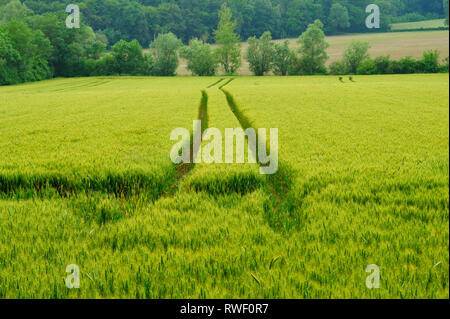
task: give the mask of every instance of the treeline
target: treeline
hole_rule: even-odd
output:
[[[435,50],[426,51],[421,59],[414,59],[410,57],[406,57],[399,60],[391,60],[389,56],[382,56],[372,59],[369,54],[370,45],[367,41],[354,40],[345,50],[341,60],[332,63],[327,68],[326,63],[329,57],[325,51],[329,46],[325,39],[325,35],[322,30],[323,24],[318,19],[298,38],[299,50],[290,50],[290,44],[287,40],[282,43],[273,43],[270,32],[265,32],[259,39],[255,37],[250,38],[246,58],[249,63],[250,69],[258,77],[272,72],[277,75],[303,75],[326,74],[340,75],[355,74],[363,75],[382,74],[440,73],[449,72],[449,57],[441,61],[439,52]]]
[[[146,47],[161,33],[173,33],[185,43],[194,38],[198,38],[210,43],[214,41],[213,32],[218,24],[218,12],[223,3],[228,3],[237,22],[236,32],[243,41],[253,36],[259,37],[268,30],[275,39],[295,37],[304,32],[309,24],[318,19],[323,22],[325,33],[384,31],[389,29],[390,22],[416,21],[426,19],[443,18],[446,13],[444,4],[448,5],[448,0],[83,0],[79,1],[55,0],[23,0],[23,3],[37,14],[63,11],[68,3],[74,3],[80,6],[83,22],[108,39],[110,45],[122,40],[130,41],[136,38],[142,46]],[[381,8],[381,30],[369,30],[365,27],[366,5],[375,3]],[[10,1],[0,0],[0,7]]]
[[[367,52],[370,47],[369,43],[362,41],[353,41],[345,51],[342,60],[332,63],[329,68],[329,73],[336,75],[356,74],[361,75],[390,74],[402,74],[425,73],[449,73],[449,56],[441,60],[439,51],[435,50],[431,50],[423,52],[423,57],[419,59],[415,59],[411,57],[405,57],[398,60],[391,60],[390,56],[380,56],[372,59]]]
[[[217,29],[212,32],[217,46],[214,50],[208,43],[200,39],[192,39],[186,47],[174,33],[161,33],[150,43],[147,53],[136,39],[130,41],[120,40],[112,46],[110,52],[106,52],[106,44],[103,38],[94,32],[89,26],[82,24],[80,29],[69,29],[64,25],[65,14],[48,13],[41,15],[28,14],[24,5],[16,1],[17,12],[27,13],[0,25],[0,86],[59,77],[114,75],[138,75],[171,76],[176,74],[180,57],[186,59],[188,68],[194,75],[211,76],[220,72],[226,74],[236,74],[241,66],[241,41],[237,31],[237,22],[233,19],[231,10],[225,3],[220,9]],[[325,39],[324,26],[320,20],[315,20],[300,36],[297,41],[299,46],[298,50],[292,50],[288,41],[281,43],[273,43],[270,31],[264,32],[261,37],[250,37],[245,57],[249,63],[250,69],[255,75],[260,76],[272,73],[279,75],[350,74],[420,73],[429,72],[448,72],[448,57],[442,64],[439,60],[439,53],[435,51],[425,52],[422,59],[405,58],[398,61],[392,61],[387,57],[369,58],[368,51],[370,47],[368,42],[355,41],[345,50],[342,61],[334,62],[327,69],[326,64],[328,57],[326,51],[329,46]]]

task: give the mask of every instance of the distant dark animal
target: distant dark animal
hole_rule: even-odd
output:
[[[353,79],[353,77],[349,77],[349,79],[351,82],[355,82]]]
[[[343,81],[343,77],[339,77],[339,81],[343,83],[346,83]]]

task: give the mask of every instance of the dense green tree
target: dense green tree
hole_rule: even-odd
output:
[[[288,74],[289,70],[292,66],[296,59],[294,51],[290,49],[288,40],[286,40],[282,43],[275,43],[274,48],[275,52],[274,54],[272,68],[273,66],[273,71],[276,75],[280,75],[284,76]]]
[[[86,51],[90,46],[94,45],[96,39],[95,34],[91,28],[81,23],[80,29],[67,29],[64,23],[66,15],[62,13],[58,14],[46,14],[29,18],[29,23],[33,29],[41,30],[49,40],[52,48],[52,53],[49,59],[49,62],[56,76],[78,76],[83,75],[78,73],[84,58],[86,57]]]
[[[28,8],[25,4],[23,4],[18,0],[12,0],[12,1],[3,6],[0,10],[0,25],[5,23],[11,20],[22,20],[27,17],[33,15],[33,11]]]
[[[368,41],[353,40],[349,46],[345,50],[343,54],[343,59],[348,68],[348,71],[353,74],[356,74],[358,68],[363,62],[369,58],[368,50],[370,49],[370,45]]]
[[[445,21],[445,25],[449,26],[449,0],[443,0],[443,5]]]
[[[15,49],[13,44],[6,32],[0,29],[0,85],[5,85],[14,84],[22,82],[22,81],[19,75],[19,69],[21,57],[19,52]]]
[[[339,3],[334,3],[331,7],[328,19],[328,26],[329,30],[334,32],[338,31],[342,31],[349,28],[350,26],[349,15],[348,11],[346,7]]]
[[[359,64],[356,74],[361,75],[372,75],[376,73],[375,68],[375,64],[373,59],[368,58]]]
[[[260,38],[252,37],[248,39],[248,47],[246,55],[246,58],[249,63],[250,70],[257,76],[262,76],[267,73],[272,69],[272,65],[274,58],[275,50],[274,45],[271,34],[267,30]]]
[[[86,56],[91,59],[97,60],[101,58],[102,54],[104,53],[106,48],[106,44],[103,42],[98,40],[96,41],[86,48]]]
[[[375,74],[393,74],[392,63],[389,56],[379,56],[374,59],[374,66]]]
[[[418,61],[409,56],[399,60],[396,66],[396,72],[394,73],[404,74],[408,74],[415,73],[418,67]]]
[[[239,0],[233,0],[228,3],[230,3],[230,7],[233,13],[233,16],[236,20],[237,24],[236,33],[237,31],[244,40],[252,36],[260,36],[264,32],[268,30],[276,37],[282,37],[281,28],[281,12],[279,7],[275,1],[267,0],[249,0],[245,1]]]
[[[142,75],[147,73],[145,69],[145,61],[142,48],[137,40],[133,40],[129,42],[123,41],[125,40],[121,40],[112,47],[112,55],[114,59],[115,69],[116,73],[120,74],[135,75]]]
[[[107,36],[111,45],[121,39],[128,41],[136,38],[144,48],[160,33],[172,32],[186,43],[193,38],[201,38],[205,35],[212,35],[218,20],[217,13],[223,3],[228,4],[237,23],[235,32],[244,40],[252,36],[259,36],[266,31],[270,31],[274,38],[298,37],[314,20],[319,19],[323,22],[327,31],[335,32],[339,22],[345,23],[345,19],[341,19],[344,15],[333,9],[340,5],[340,9],[347,8],[350,27],[341,27],[336,31],[355,32],[374,32],[388,29],[390,21],[407,22],[411,19],[420,20],[445,17],[444,11],[443,0],[307,0],[121,0],[81,0],[76,3],[80,5],[82,16],[82,22],[92,27],[96,33],[101,33]],[[24,0],[25,4],[31,9],[38,14],[49,12],[63,11],[67,4],[67,0]],[[369,3],[375,3],[382,9],[381,22],[381,29],[367,29],[364,22],[367,16],[365,9]],[[7,0],[0,0],[0,5],[6,4]]]
[[[373,59],[369,58],[363,61],[358,67],[357,74],[369,75],[378,74],[390,74],[394,73],[395,65],[394,61],[391,61],[389,56],[380,56]]]
[[[311,1],[301,0],[282,0],[282,7],[282,23],[283,33],[284,37],[297,37],[306,30],[309,24],[313,23],[315,19],[324,19],[323,8],[322,4]]]
[[[170,32],[177,35],[179,37],[183,37],[185,30],[185,24],[182,11],[177,4],[173,3],[161,3],[157,8],[157,19],[159,27],[158,26],[157,32],[162,33],[168,33]]]
[[[48,78],[52,76],[48,63],[48,60],[51,54],[50,49],[51,48],[49,40],[45,38],[42,32],[38,30],[31,30],[23,21],[12,20],[0,27],[0,31],[8,37],[12,46],[17,53],[12,55],[15,59],[15,64],[20,81],[23,82],[36,81]],[[6,61],[11,60],[11,52],[7,56]],[[8,47],[7,42],[5,47]],[[6,52],[10,52],[8,49]]]
[[[181,57],[187,60],[187,69],[191,71],[194,75],[205,76],[212,76],[216,73],[218,65],[215,55],[209,44],[204,43],[200,40],[194,39],[190,41],[189,45],[182,48],[180,53]]]
[[[117,68],[115,60],[113,56],[111,55],[106,55],[96,62],[94,69],[91,74],[92,75],[96,76],[103,75],[109,76],[113,75],[117,75]]]
[[[155,41],[151,43],[150,48],[153,59],[153,69],[154,75],[163,76],[171,76],[175,75],[179,62],[178,55],[178,49],[182,46],[182,42],[172,33],[167,33],[165,34],[159,34]]]
[[[349,73],[347,64],[343,61],[335,61],[329,65],[329,73],[335,75],[344,75]]]
[[[313,74],[326,72],[325,64],[329,57],[326,52],[326,50],[329,46],[325,39],[325,35],[323,31],[323,25],[320,20],[316,20],[313,24],[310,24],[305,32],[299,37],[298,42],[301,45],[298,51],[301,55],[301,59],[303,64],[307,66],[306,70],[305,70],[307,74]]]
[[[154,30],[151,30],[146,9],[139,2],[131,0],[84,0],[80,5],[83,22],[89,25],[94,29],[104,34],[108,37],[110,43],[115,43],[122,39],[128,41],[136,38],[142,45],[147,46],[150,42],[152,38]]]
[[[439,72],[440,68],[439,58],[440,54],[439,51],[435,50],[424,51],[422,61],[424,69],[423,71],[426,73],[435,73]]]
[[[219,21],[217,30],[214,30],[216,42],[218,46],[216,50],[216,55],[219,63],[226,74],[234,74],[239,68],[241,64],[240,54],[241,56],[241,49],[240,38],[235,32],[236,26],[236,22],[232,20],[232,13],[229,7],[225,4],[223,4],[219,13]]]

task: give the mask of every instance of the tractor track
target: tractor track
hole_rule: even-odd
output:
[[[288,230],[299,225],[300,221],[298,217],[298,212],[301,208],[302,200],[298,201],[294,199],[297,197],[292,188],[294,183],[295,176],[295,172],[288,164],[279,162],[279,167],[278,172],[272,175],[266,175],[266,182],[265,189],[270,198],[264,204],[264,210],[270,226],[277,230]],[[219,88],[225,96],[230,109],[240,124],[243,130],[251,128],[258,132],[258,127],[254,123],[242,110],[231,93],[223,88],[223,86]],[[255,145],[246,137],[249,147],[257,159],[258,165],[263,166],[258,157],[257,152],[257,145]],[[266,150],[270,150],[268,145],[266,145]]]

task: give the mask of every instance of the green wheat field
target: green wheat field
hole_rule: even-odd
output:
[[[123,77],[60,79],[0,88],[0,298],[449,298],[449,75],[356,76],[352,79],[320,76],[308,77],[165,78]],[[170,140],[171,131],[178,127],[190,129],[201,113],[208,128],[279,128],[279,171],[273,176],[260,175],[258,164],[198,164],[186,167],[173,164],[168,156],[175,142]],[[65,282],[69,263],[78,265],[81,272],[80,289],[67,289]],[[366,288],[366,266],[376,264],[380,269],[380,289]]]

